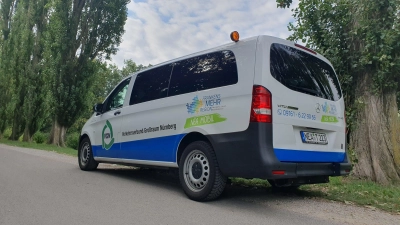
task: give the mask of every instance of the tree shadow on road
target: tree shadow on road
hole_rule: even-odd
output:
[[[246,202],[275,201],[281,202],[299,200],[318,197],[322,193],[306,190],[297,189],[289,190],[283,190],[270,187],[250,187],[232,183],[228,181],[227,185],[224,192],[217,201],[240,201],[245,200]],[[133,182],[139,182],[142,184],[150,185],[162,189],[167,189],[185,197],[179,181],[178,173],[178,169],[144,169],[132,167],[122,167],[117,166],[113,167],[108,167],[99,169],[95,172],[109,175],[115,177],[126,179]]]

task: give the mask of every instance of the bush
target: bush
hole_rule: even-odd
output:
[[[79,135],[80,137],[79,133],[69,133],[71,134],[67,134],[67,138],[66,143],[67,146],[74,149],[78,149],[79,141]]]
[[[37,132],[32,136],[32,140],[36,143],[40,144],[45,142],[47,138],[46,134],[43,133],[39,131]]]
[[[11,128],[8,128],[4,131],[3,135],[2,135],[4,139],[7,139],[11,136],[12,130]]]

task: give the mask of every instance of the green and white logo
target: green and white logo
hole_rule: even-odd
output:
[[[186,129],[192,127],[202,126],[205,125],[218,123],[226,121],[227,119],[222,117],[220,114],[215,113],[215,114],[204,115],[202,116],[197,116],[186,119],[186,122],[184,128]]]
[[[112,146],[114,144],[113,131],[111,123],[107,120],[105,125],[102,131],[102,147],[107,150],[109,150]]]
[[[321,119],[321,122],[328,123],[337,123],[339,122],[337,117],[335,116],[333,116],[323,115]]]

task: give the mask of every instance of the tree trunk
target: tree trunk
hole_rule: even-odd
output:
[[[371,88],[373,85],[370,75],[366,74],[356,90],[355,98],[362,107],[358,107],[357,118],[357,124],[351,135],[350,145],[354,150],[358,160],[353,169],[354,174],[359,177],[368,179],[383,184],[387,184],[400,181],[400,144],[399,135],[400,126],[397,112],[396,91],[375,95]]]
[[[53,144],[59,146],[65,147],[65,140],[66,132],[67,130],[65,126],[60,125],[58,121],[56,120],[54,120],[50,134],[49,144]]]
[[[28,126],[26,126],[24,132],[23,138],[23,142],[31,142],[32,140],[32,135],[29,130]]]
[[[8,138],[11,140],[18,140],[20,136],[21,136],[23,131],[21,125],[21,117],[18,112],[16,111],[20,109],[16,109],[15,111],[14,109],[14,115],[12,127],[12,132],[10,137]]]

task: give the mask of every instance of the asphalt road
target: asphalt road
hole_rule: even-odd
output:
[[[80,170],[77,164],[77,158],[50,152],[0,145],[0,224],[38,224],[43,225],[52,224],[120,224],[267,224],[308,224],[400,224],[400,216],[390,214],[376,210],[317,199],[310,199],[286,193],[275,193],[269,190],[232,186],[228,186],[222,197],[215,201],[204,203],[195,202],[187,199],[180,187],[178,178],[168,171],[150,170],[140,170],[112,165],[102,165],[99,170],[92,172],[85,172]]]

